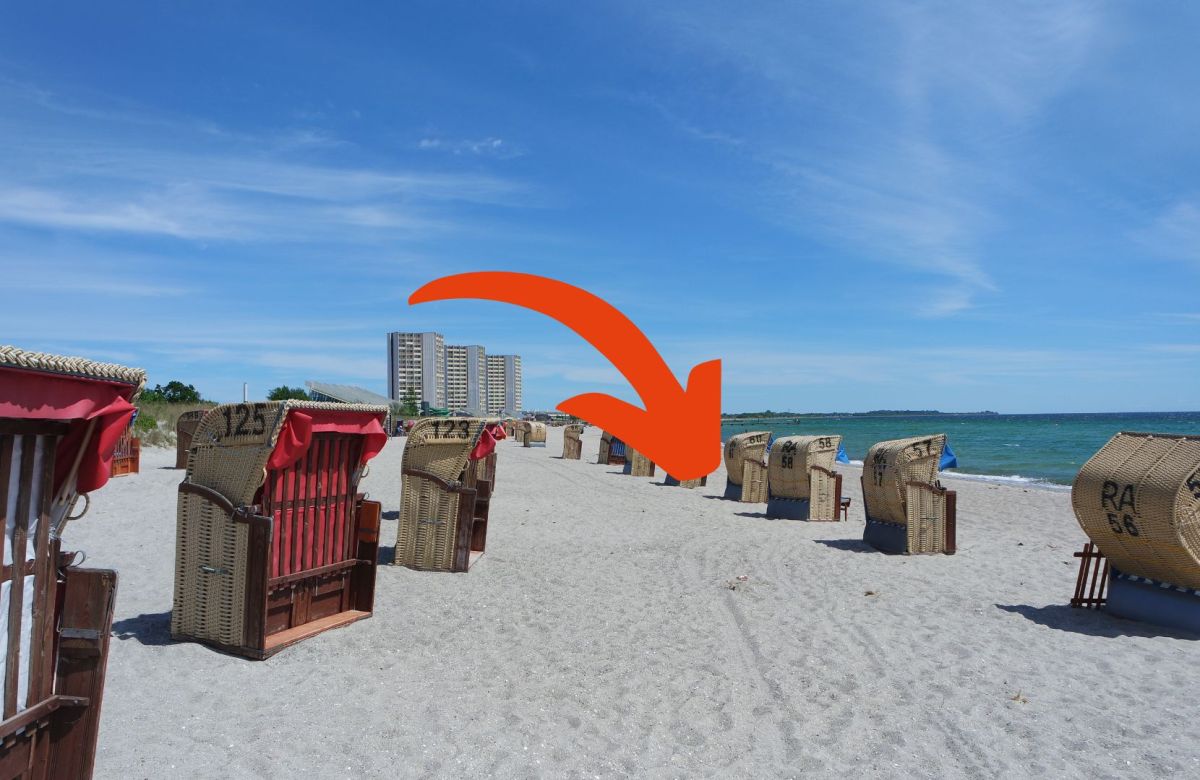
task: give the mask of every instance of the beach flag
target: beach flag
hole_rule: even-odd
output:
[[[949,468],[958,468],[958,459],[947,441],[944,447],[941,459],[939,463],[939,471]]]
[[[838,451],[835,460],[838,463],[849,464],[850,460],[847,455],[843,443],[839,443]]]

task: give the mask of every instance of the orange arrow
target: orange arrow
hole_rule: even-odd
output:
[[[720,463],[720,359],[696,365],[690,372],[686,391],[681,387],[654,346],[634,323],[606,301],[580,288],[553,279],[524,273],[492,271],[460,274],[439,278],[419,288],[409,298],[409,305],[448,299],[483,299],[514,304],[545,314],[577,333],[600,352],[627,378],[645,405],[645,410],[603,393],[585,393],[559,403],[558,410],[578,417],[609,431],[682,481],[710,474]]]

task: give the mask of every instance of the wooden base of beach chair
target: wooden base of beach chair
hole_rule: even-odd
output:
[[[1105,611],[1117,617],[1152,624],[1200,635],[1200,590],[1178,588],[1170,584],[1122,573],[1114,567],[1110,571]]]

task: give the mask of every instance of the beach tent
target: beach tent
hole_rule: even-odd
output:
[[[915,554],[920,553],[954,553],[956,549],[956,493],[942,488],[936,478],[946,439],[944,433],[930,436],[880,442],[870,448],[863,467],[862,486],[866,517],[863,540],[884,552]]]
[[[180,415],[176,424],[176,432],[177,440],[175,469],[185,469],[187,465],[188,452],[196,430],[208,409],[198,409],[185,412]]]
[[[772,433],[765,431],[739,433],[730,437],[724,448],[724,462],[727,473],[727,481],[724,495],[726,499],[755,503],[767,502],[767,477],[765,459],[767,446]]]
[[[831,521],[837,521],[842,497],[842,476],[832,469],[841,448],[841,436],[784,436],[773,442],[768,454],[768,498],[766,515],[771,518]]]
[[[60,553],[65,524],[86,512],[87,493],[102,488],[110,477],[113,448],[135,413],[133,401],[145,383],[145,373],[138,369],[0,346],[0,520],[4,526],[3,573],[0,583],[0,642],[4,649],[0,671],[3,689],[3,714],[0,720],[0,774],[7,778],[90,778],[94,761],[117,578],[112,570],[78,568],[75,553]],[[82,511],[71,515],[80,496],[86,501]]]
[[[626,444],[608,432],[602,432],[599,450],[598,461],[599,465],[623,465],[626,460]]]
[[[564,427],[563,432],[563,459],[572,459],[577,460],[581,458],[582,450],[582,442],[581,437],[584,429],[581,424],[569,424]]]
[[[656,466],[650,459],[631,447],[627,447],[626,452],[627,456],[622,471],[623,474],[638,477],[653,477],[655,474]]]
[[[202,418],[190,446],[186,476],[179,486],[174,597],[170,628],[174,638],[201,642],[259,660],[309,636],[371,616],[373,603],[381,505],[360,498],[357,485],[368,463],[389,440],[383,426],[388,407],[289,400],[219,405]]]
[[[1080,469],[1073,484],[1071,498],[1075,516],[1086,534],[1107,559],[1109,570],[1106,610],[1117,616],[1164,625],[1200,633],[1200,436],[1119,432]]]
[[[490,471],[494,480],[496,439],[491,422],[478,418],[456,418],[448,420],[423,419],[411,430],[403,456],[401,506],[394,563],[416,569],[461,572],[468,571],[485,550],[489,506],[494,483],[485,477],[489,466],[479,467],[477,462],[491,457]]]

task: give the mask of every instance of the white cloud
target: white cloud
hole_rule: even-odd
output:
[[[126,109],[98,110],[70,105],[30,86],[0,82],[2,96],[44,109],[33,122],[26,115],[6,123],[6,143],[0,147],[0,222],[82,233],[121,233],[203,240],[296,242],[328,238],[350,241],[417,235],[444,229],[451,224],[456,203],[512,205],[527,202],[528,188],[514,181],[477,172],[462,173],[292,161],[289,156],[301,151],[309,161],[317,151],[343,144],[320,128],[298,128],[255,138],[205,132],[198,124]],[[510,146],[496,138],[476,145],[509,153]]]
[[[420,139],[417,144],[418,149],[444,152],[456,155],[470,155],[494,157],[504,159],[515,158],[523,155],[524,151],[507,142],[502,139],[494,137],[486,137],[478,140],[466,139],[451,139],[435,136],[431,136]]]

